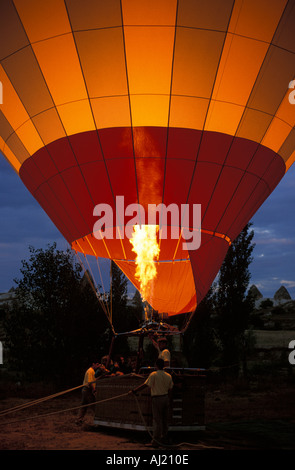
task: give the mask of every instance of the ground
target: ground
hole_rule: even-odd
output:
[[[256,383],[239,382],[229,385],[209,385],[206,396],[206,430],[198,433],[172,433],[169,446],[161,450],[178,450],[176,451],[218,449],[223,450],[250,449],[272,449],[295,450],[295,428],[294,383],[277,381],[274,385],[270,379]],[[149,447],[150,437],[147,433],[132,432],[120,430],[113,430],[93,427],[92,411],[88,411],[85,422],[82,426],[76,426],[75,421],[77,412],[76,408],[80,402],[80,393],[76,392],[56,398],[12,414],[1,417],[0,450],[96,450],[129,451],[153,449]],[[0,400],[1,411],[26,403],[32,399],[13,397]],[[39,416],[46,413],[46,417]]]

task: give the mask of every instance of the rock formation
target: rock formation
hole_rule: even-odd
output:
[[[287,301],[291,300],[291,297],[289,293],[285,287],[286,286],[281,286],[276,292],[274,295],[274,299],[276,302]]]

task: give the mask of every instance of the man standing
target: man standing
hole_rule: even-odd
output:
[[[173,387],[173,381],[171,375],[164,371],[164,360],[159,357],[156,361],[156,370],[151,373],[143,384],[130,392],[135,394],[146,387],[149,387],[151,391],[153,420],[153,439],[151,443],[152,445],[157,446],[165,441],[167,437],[168,431],[169,394],[169,392]]]
[[[164,367],[170,367],[170,352],[167,347],[167,339],[164,337],[160,337],[157,342],[151,337],[153,336],[149,336],[153,344],[158,351],[158,358],[160,358],[164,360]]]
[[[81,403],[82,407],[80,410],[76,423],[78,424],[82,424],[84,418],[88,407],[85,406],[95,401],[95,394],[96,384],[95,371],[99,368],[100,364],[93,362],[91,367],[87,370],[84,376],[82,392],[82,399]]]

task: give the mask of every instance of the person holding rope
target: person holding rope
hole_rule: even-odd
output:
[[[135,394],[146,387],[149,387],[151,391],[152,403],[153,425],[153,438],[151,444],[152,446],[156,447],[160,444],[165,442],[167,438],[168,430],[169,393],[173,386],[173,381],[170,374],[163,370],[164,366],[164,361],[162,358],[158,358],[155,364],[157,370],[152,372],[144,383],[129,392]]]
[[[88,407],[85,406],[95,401],[96,381],[95,373],[101,364],[93,362],[91,366],[85,373],[83,382],[82,393],[81,407],[75,424],[82,424]]]

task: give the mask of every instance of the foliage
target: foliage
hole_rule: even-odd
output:
[[[260,304],[259,308],[263,309],[267,309],[268,308],[273,307],[273,301],[271,299],[267,298],[268,299],[263,300]]]
[[[245,352],[248,348],[246,338],[245,331],[248,326],[250,313],[254,306],[252,297],[247,295],[247,291],[251,275],[250,276],[249,266],[252,261],[252,253],[255,245],[252,242],[254,234],[253,230],[250,230],[251,224],[247,224],[235,241],[231,245],[219,272],[218,287],[216,291],[215,302],[215,309],[217,316],[217,322],[216,329],[218,337],[220,341],[222,352],[222,362],[223,366],[231,366],[239,363],[240,359],[245,359]]]
[[[113,326],[116,333],[124,333],[130,331],[139,327],[140,313],[142,307],[138,300],[134,306],[128,305],[128,281],[123,272],[118,267],[115,262],[111,261],[111,271],[112,275],[111,292],[111,299],[112,321]],[[129,353],[129,349],[126,337],[118,336],[116,339],[113,350],[114,354],[117,352],[125,355]]]
[[[29,379],[46,379],[69,382],[82,381],[81,376],[84,370],[93,359],[98,360],[102,351],[101,339],[106,326],[106,321],[96,297],[89,284],[82,276],[80,266],[74,262],[70,249],[65,252],[57,250],[55,243],[44,250],[29,247],[30,257],[28,261],[22,261],[21,278],[14,281],[17,285],[15,302],[6,314],[4,321],[4,326],[6,334],[6,343],[8,347],[11,367],[25,375]]]
[[[183,347],[185,355],[188,359],[189,366],[193,367],[208,368],[210,367],[217,352],[217,348],[215,340],[214,327],[212,316],[214,312],[213,293],[213,288],[211,287],[208,293],[197,308],[195,313],[191,320],[188,328],[184,335]]]
[[[208,293],[197,308],[184,337],[184,350],[191,366],[208,368],[213,364],[218,364],[230,371],[238,370],[240,361],[245,365],[246,355],[253,342],[251,336],[244,332],[248,326],[250,313],[254,306],[253,299],[247,293],[250,277],[249,266],[252,260],[252,254],[254,247],[252,240],[254,235],[253,230],[249,232],[250,224],[248,224],[230,247],[223,263],[220,269],[218,279],[212,286]],[[232,367],[236,364],[238,368]]]

